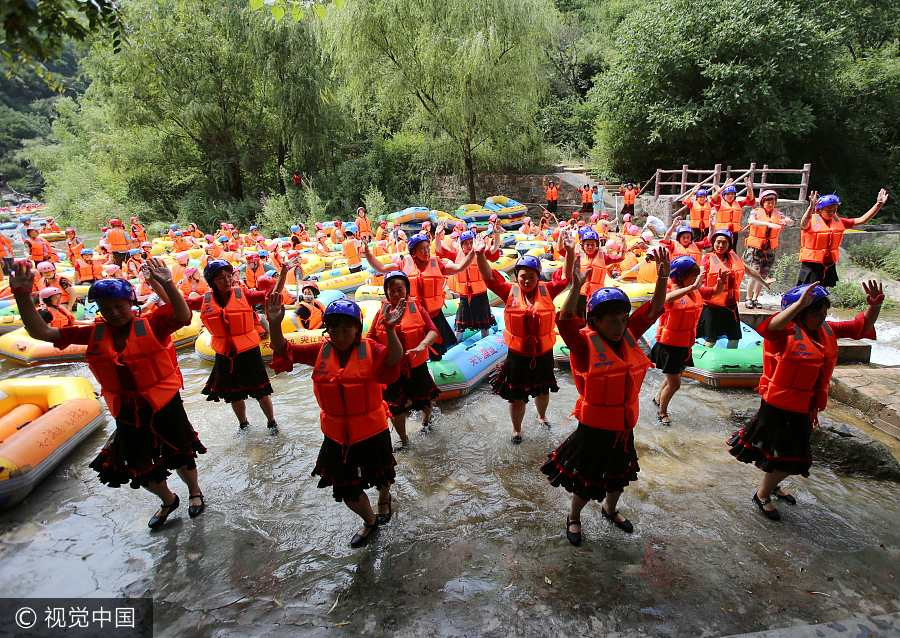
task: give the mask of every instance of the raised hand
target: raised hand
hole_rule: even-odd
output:
[[[862,286],[867,296],[867,303],[871,306],[881,305],[883,302],[885,297],[881,283],[874,280],[862,282]]]
[[[567,233],[567,235],[563,242],[563,246],[565,247],[567,251],[574,250],[576,243],[575,239],[572,235]]]
[[[672,225],[676,227],[678,227],[683,221],[683,217],[681,216],[676,216],[672,221]]]
[[[369,247],[367,242],[362,242],[362,250],[363,256],[367,257],[371,254],[370,253]]]
[[[280,325],[285,315],[285,308],[283,302],[283,298],[281,292],[271,292],[266,299],[265,311],[271,327],[271,325]]]
[[[813,299],[812,295],[813,293],[813,289],[819,284],[813,283],[805,287],[797,303],[799,303],[799,307],[801,310],[805,308],[811,304]]]
[[[387,329],[392,329],[401,321],[406,309],[407,301],[404,297],[395,307],[385,307],[382,318],[383,326]]]
[[[572,282],[573,288],[580,289],[583,284],[590,278],[592,269],[590,268],[583,273],[581,267],[581,255],[576,255],[573,263]]]
[[[812,191],[809,195],[809,204],[810,210],[815,211],[816,206],[819,196],[818,191]]]
[[[483,253],[485,249],[485,241],[483,235],[478,235],[473,243],[473,250],[477,253]]]
[[[162,260],[155,258],[150,258],[142,267],[145,277],[149,278],[160,284],[164,284],[168,282],[172,282],[172,273]]]
[[[35,274],[31,267],[31,262],[27,260],[21,260],[16,263],[15,269],[10,276],[9,283],[10,289],[15,293],[31,294],[33,287]]]
[[[670,267],[669,251],[661,246],[650,251],[648,255],[649,258],[657,263],[657,278],[665,278],[669,277]]]
[[[883,205],[888,201],[889,197],[888,193],[886,189],[882,188],[879,192],[876,199],[876,203]]]

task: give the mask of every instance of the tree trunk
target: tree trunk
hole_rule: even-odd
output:
[[[283,139],[280,139],[277,151],[277,189],[279,194],[284,195],[286,192],[284,168],[286,149]]]
[[[238,161],[231,161],[228,165],[228,180],[230,193],[233,198],[238,201],[242,200],[244,195],[243,190],[241,168]]]
[[[471,145],[466,141],[464,144],[464,159],[468,197],[468,203],[476,203],[475,171]]]

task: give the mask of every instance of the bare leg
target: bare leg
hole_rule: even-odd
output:
[[[157,496],[162,500],[163,504],[168,505],[172,504],[176,497],[176,496],[169,488],[165,480],[160,482],[151,482],[146,486],[146,489]],[[162,510],[158,510],[156,514],[159,515]]]
[[[244,400],[240,400],[238,401],[234,401],[230,404],[233,410],[238,419],[239,424],[243,425],[247,424],[246,411],[246,405]]]
[[[430,402],[422,411],[422,427],[431,427],[432,408],[432,404]]]
[[[521,429],[526,409],[527,403],[524,401],[509,401],[509,408],[514,434],[521,435]]]
[[[403,412],[392,416],[392,422],[395,430],[400,438],[402,446],[406,447],[409,443],[406,428],[406,424],[408,412]]]
[[[198,473],[197,468],[190,469],[183,467],[177,470],[178,475],[188,488],[190,494],[202,494],[202,493],[198,480]],[[200,506],[202,502],[199,497],[191,497],[188,505]]]
[[[609,515],[616,511],[616,507],[619,499],[622,493],[621,491],[613,492],[607,492],[603,505],[602,506]],[[615,517],[615,521],[621,523],[627,519],[619,514],[618,513]]]
[[[376,517],[367,495],[364,491],[359,499],[355,501],[345,500],[346,506],[362,518],[365,523],[369,525],[374,525]],[[364,527],[357,532],[364,537],[372,531]]]
[[[747,293],[746,297],[747,301],[756,301],[758,298],[761,291],[761,284],[756,280],[751,278],[748,284]]]
[[[679,390],[681,383],[681,374],[665,374],[665,380],[660,390],[658,397],[659,407],[657,413],[661,415],[668,414],[668,407],[671,400],[675,393]]]
[[[550,396],[549,391],[536,397],[535,398],[535,404],[538,416],[538,420],[542,423],[546,424],[546,411],[549,404],[549,400]]]
[[[569,526],[569,530],[575,533],[581,533],[581,524],[580,517],[582,509],[584,508],[588,501],[573,493],[571,500],[571,503],[569,515],[569,520],[573,522]]]
[[[785,479],[790,474],[780,471],[765,472],[756,494],[760,500],[764,500],[769,497],[781,481]],[[768,511],[774,511],[777,509],[771,502],[762,506]]]
[[[378,502],[378,508],[379,514],[388,514],[391,508],[391,503],[390,484],[382,488],[378,488],[379,495]]]
[[[259,405],[267,419],[267,423],[271,423],[275,420],[274,417],[274,411],[270,394],[262,397],[258,401]]]

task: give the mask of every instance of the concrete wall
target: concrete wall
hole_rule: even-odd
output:
[[[544,180],[553,178],[560,186],[560,205],[580,205],[580,196],[574,187],[560,181],[551,174],[543,175],[493,174],[483,174],[476,177],[476,190],[480,198],[478,202],[483,204],[485,197],[493,195],[505,195],[530,206],[531,212],[535,214],[545,202]],[[467,202],[467,189],[464,182],[453,176],[435,176],[434,181],[435,192],[438,198],[448,210]]]

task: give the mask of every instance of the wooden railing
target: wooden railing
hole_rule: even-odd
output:
[[[731,179],[739,190],[738,196],[746,190],[742,183],[749,177],[758,191],[763,189],[797,191],[797,201],[805,201],[808,193],[811,164],[806,164],[800,169],[769,168],[766,163],[760,169],[755,163],[751,163],[749,168],[735,169],[728,165],[723,169],[722,164],[716,164],[713,169],[692,169],[686,164],[680,169],[658,169],[650,181],[654,181],[654,198],[658,199],[661,196],[673,196],[677,199],[682,199],[695,186],[719,187],[727,180]],[[781,183],[768,181],[774,175],[800,175],[800,183]],[[642,191],[648,187],[649,181],[643,186]]]

